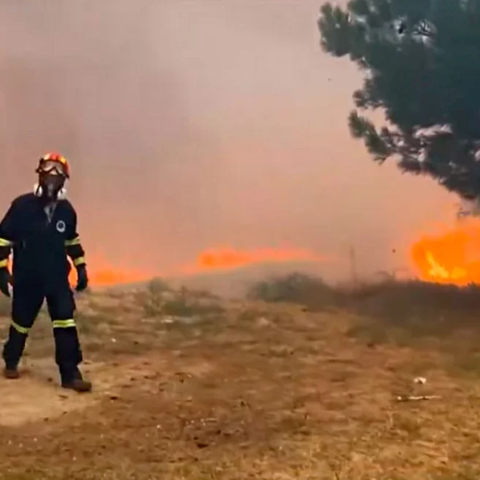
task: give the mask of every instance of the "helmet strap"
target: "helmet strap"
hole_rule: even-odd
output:
[[[62,187],[57,194],[57,200],[66,200],[67,196],[67,189],[64,187]]]
[[[42,197],[43,193],[43,189],[41,185],[38,183],[36,183],[33,189],[35,196],[40,197]]]

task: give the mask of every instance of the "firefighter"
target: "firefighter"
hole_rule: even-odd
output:
[[[74,295],[69,282],[70,258],[77,271],[77,291],[84,291],[88,285],[88,278],[84,252],[77,231],[77,217],[75,209],[66,198],[65,182],[70,178],[69,164],[62,155],[50,153],[40,158],[37,170],[38,180],[33,192],[19,196],[14,200],[0,224],[0,291],[8,297],[12,291],[11,323],[8,338],[3,347],[3,358],[5,363],[4,376],[11,379],[20,377],[18,367],[28,335],[45,299],[52,322],[55,345],[55,361],[58,366],[62,387],[81,392],[90,391],[93,385],[82,377],[79,366],[83,359],[74,317],[75,305]],[[9,268],[9,255],[13,253],[11,274]]]

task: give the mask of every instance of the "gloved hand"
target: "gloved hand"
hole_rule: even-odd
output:
[[[85,264],[84,264],[77,267],[77,281],[76,290],[77,292],[81,292],[85,290],[88,286],[88,276],[86,266]]]
[[[10,297],[9,285],[11,284],[11,276],[9,271],[7,267],[4,267],[0,268],[0,290],[5,296]]]

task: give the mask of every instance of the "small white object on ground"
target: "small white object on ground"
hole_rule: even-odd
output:
[[[414,379],[414,383],[417,384],[425,384],[427,380],[426,379],[425,377],[417,377]]]

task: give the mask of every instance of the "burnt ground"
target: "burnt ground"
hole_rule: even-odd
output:
[[[79,321],[86,360],[84,370],[96,385],[93,394],[80,395],[60,390],[53,360],[51,329],[45,313],[37,320],[23,365],[24,377],[16,381],[0,379],[0,480],[76,479],[90,480],[163,479],[368,480],[471,480],[480,478],[480,385],[474,343],[469,335],[449,338],[451,349],[445,351],[434,338],[413,342],[377,343],[364,333],[381,327],[344,312],[312,313],[295,306],[202,299],[211,306],[177,306],[177,316],[164,314],[145,304],[145,297],[135,293],[102,293],[88,294],[79,300]],[[399,402],[396,396],[409,394],[434,395],[441,397],[423,401]],[[412,380],[419,375],[428,379],[426,385],[417,385]],[[4,335],[8,325],[7,317],[1,323]],[[6,304],[0,313],[8,313]]]

